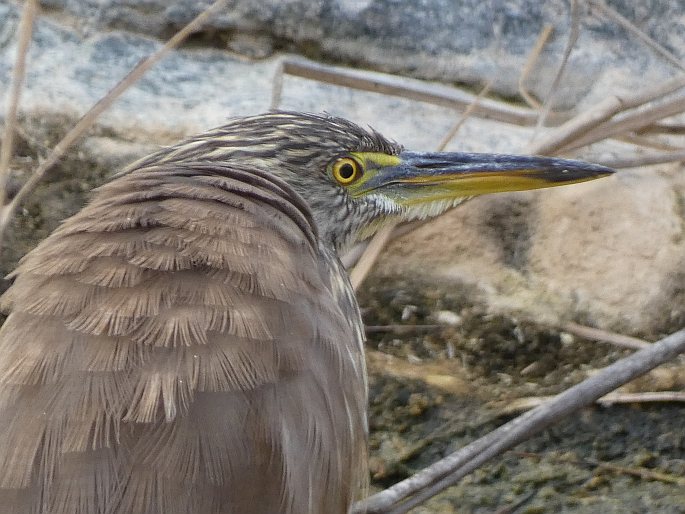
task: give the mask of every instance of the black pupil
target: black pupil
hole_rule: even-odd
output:
[[[353,165],[349,163],[345,163],[340,167],[339,171],[339,175],[344,179],[350,179],[354,174],[355,170]]]

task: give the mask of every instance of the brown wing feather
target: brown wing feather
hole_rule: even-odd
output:
[[[0,511],[4,514],[85,514],[344,513],[348,509],[365,477],[365,388],[359,314],[345,275],[334,255],[319,244],[310,218],[299,200],[280,183],[267,183],[259,176],[246,179],[246,171],[198,163],[176,168],[152,165],[119,178],[100,189],[92,202],[24,258],[14,274],[16,281],[4,299],[13,310],[0,332]]]

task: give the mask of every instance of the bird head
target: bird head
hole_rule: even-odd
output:
[[[347,120],[333,116],[279,111],[245,118],[238,118],[219,128],[187,141],[165,152],[163,159],[176,160],[196,159],[220,161],[266,172],[285,181],[303,198],[311,210],[321,238],[339,252],[355,241],[369,236],[390,219],[413,220],[435,216],[473,196],[499,192],[536,189],[587,181],[614,173],[610,168],[580,161],[543,157],[452,152],[420,152],[408,151],[373,130],[366,130]]]

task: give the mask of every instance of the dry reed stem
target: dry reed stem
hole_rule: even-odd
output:
[[[543,140],[531,145],[530,149],[532,153],[551,155],[564,151],[569,151],[630,130],[616,122],[609,124],[606,130],[599,125],[619,113],[659,99],[685,86],[685,77],[678,77],[661,86],[624,98],[614,97],[608,98],[567,122]],[[590,0],[590,5],[597,9],[632,33],[649,47],[681,70],[685,70],[685,65],[676,57],[652,39],[628,20],[599,0]],[[642,128],[661,118],[657,118],[647,124],[637,125]],[[674,115],[682,111],[675,110]],[[595,129],[589,134],[590,129]]]
[[[398,222],[392,222],[379,230],[371,240],[356,265],[349,274],[352,287],[356,291],[367,276],[391,235]]]
[[[665,83],[628,95],[614,95],[604,99],[572,118],[531,145],[529,151],[536,154],[547,155],[553,155],[559,153],[561,149],[574,144],[580,139],[584,137],[595,128],[599,129],[601,124],[619,113],[640,107],[654,101],[659,100],[685,87],[685,77],[677,77]],[[650,127],[654,122],[650,122],[643,127]]]
[[[620,347],[638,350],[651,346],[652,343],[633,337],[611,332],[604,330],[585,326],[572,322],[568,322],[558,327],[563,331],[591,340],[606,342]]]
[[[443,151],[458,132],[463,125],[473,113],[475,111],[482,100],[488,93],[494,83],[494,78],[491,78],[484,86],[479,93],[474,99],[472,103],[465,109],[460,117],[454,125],[447,132],[437,147],[437,151]]]
[[[372,333],[385,333],[389,332],[400,335],[421,330],[433,330],[445,327],[447,325],[439,324],[391,324],[389,325],[365,325],[365,331],[367,334]]]
[[[601,0],[589,0],[589,5],[600,11],[606,16],[623,27],[639,39],[651,49],[667,60],[670,63],[682,70],[685,71],[685,64],[677,57],[670,52],[631,22]]]
[[[7,196],[7,185],[10,174],[10,165],[13,152],[15,130],[17,113],[26,69],[26,60],[33,30],[34,21],[38,8],[37,0],[27,0],[23,9],[18,30],[19,34],[15,64],[12,74],[8,103],[5,119],[5,124],[2,142],[0,149],[0,207],[4,206]]]
[[[613,392],[596,399],[595,403],[605,406],[610,406],[616,404],[655,403],[680,402],[685,402],[685,392],[679,391],[650,391],[648,392],[625,393]],[[542,405],[553,400],[556,396],[534,396],[519,398],[507,401],[506,405],[497,411],[499,416],[505,416],[525,412]],[[492,406],[495,407],[498,402],[493,402]]]
[[[626,114],[617,120],[610,121],[588,131],[576,139],[558,149],[558,152],[566,152],[601,141],[610,137],[628,132],[632,132],[654,123],[665,118],[685,112],[685,94],[681,94],[676,97],[654,106],[649,107],[638,111]]]
[[[660,134],[677,135],[681,135],[685,134],[685,124],[677,123],[670,123],[660,122],[641,129],[636,133],[641,134]]]
[[[548,95],[545,99],[542,107],[533,133],[532,140],[534,140],[541,129],[544,125],[552,109],[559,87],[560,82],[566,68],[571,53],[577,41],[579,35],[580,17],[580,12],[578,0],[571,0],[570,13],[571,21],[571,25],[564,51]]]
[[[584,465],[588,464],[597,468],[619,473],[670,483],[685,485],[685,477],[677,476],[672,474],[639,467],[632,467],[620,466],[589,458],[576,458],[569,461],[574,463]],[[511,454],[524,458],[530,458],[540,460],[543,456],[537,453],[512,451]],[[564,456],[564,461],[569,462],[567,456]],[[548,454],[546,457],[550,457]]]
[[[141,61],[117,84],[88,111],[64,137],[60,140],[47,157],[37,168],[10,203],[2,207],[0,214],[0,243],[2,243],[4,232],[16,209],[35,188],[48,170],[61,159],[65,153],[95,122],[100,115],[112,105],[114,101],[169,52],[200,27],[210,15],[226,4],[227,0],[217,0],[179,31],[164,45],[160,49]]]
[[[542,105],[537,99],[532,96],[526,88],[525,83],[529,77],[542,52],[554,29],[553,25],[548,24],[543,27],[533,48],[529,54],[518,81],[518,89],[519,93],[526,103],[532,108],[538,110]]]
[[[685,150],[679,151],[669,152],[648,154],[636,156],[630,158],[609,160],[604,161],[600,164],[616,169],[634,168],[653,165],[685,161]]]
[[[432,218],[399,223],[394,229],[390,237],[390,242],[395,240],[418,229],[423,226],[430,223],[447,214],[448,213],[444,213],[435,218]],[[364,250],[368,247],[370,240],[365,240],[354,245],[345,255],[341,256],[341,260],[345,267],[348,269],[354,266],[359,260],[363,254]]]
[[[661,150],[664,151],[677,151],[681,149],[681,145],[676,145],[654,138],[648,137],[634,133],[627,133],[619,136],[615,139],[637,146]]]
[[[355,506],[353,513],[381,514],[401,514],[422,503],[458,481],[464,476],[498,455],[538,433],[552,424],[586,406],[624,384],[685,352],[685,329],[668,336],[653,344],[603,369],[598,373],[558,395],[548,402],[518,417],[470,444],[389,488],[366,499]]]
[[[589,459],[586,461],[599,467],[598,468],[603,469],[617,473],[631,475],[650,480],[655,480],[685,486],[685,478],[680,476],[675,476],[671,474],[656,471],[639,467],[632,467],[620,466],[613,464],[596,461]]]
[[[383,73],[325,65],[298,57],[284,59],[282,63],[282,73],[334,85],[399,97],[458,110],[463,110],[473,103],[477,96],[452,87]],[[512,106],[503,102],[485,98],[473,112],[474,116],[520,126],[533,126],[537,120],[537,112],[526,108]],[[554,114],[553,123],[562,123],[568,117]],[[271,101],[280,101],[279,96]]]
[[[272,84],[272,89],[270,105],[270,109],[273,110],[277,109],[281,103],[284,80],[284,66],[283,61],[278,65],[275,73]]]
[[[614,404],[637,403],[668,402],[685,402],[685,392],[681,391],[651,391],[649,392],[623,393],[610,393],[598,399],[597,402],[605,406],[609,406]]]

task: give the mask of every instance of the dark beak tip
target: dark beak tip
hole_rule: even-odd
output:
[[[560,169],[544,169],[540,171],[538,177],[544,180],[560,183],[579,181],[589,181],[606,177],[615,174],[616,170],[603,166],[584,163],[584,165],[564,168]]]
[[[612,168],[598,164],[585,164],[587,165],[579,170],[581,174],[585,174],[590,179],[600,178],[613,175],[616,173],[616,170]]]

